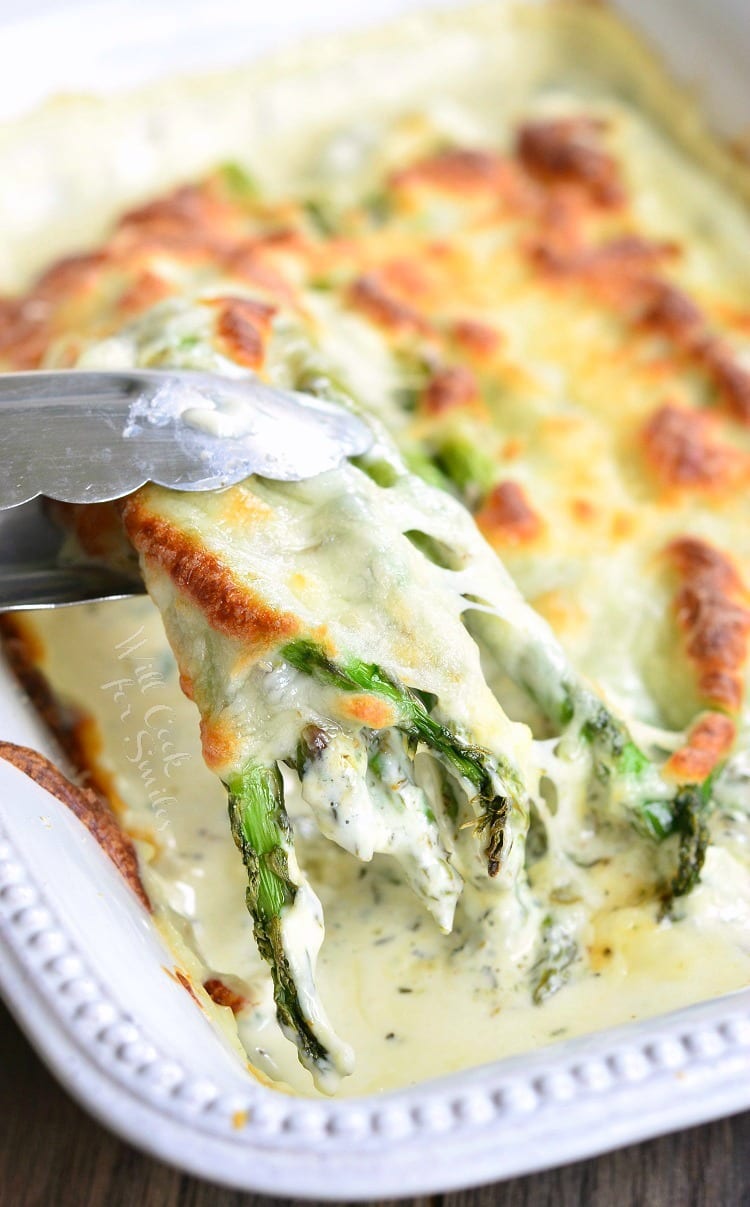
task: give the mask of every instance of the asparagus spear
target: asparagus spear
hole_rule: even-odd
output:
[[[521,807],[524,793],[516,772],[507,761],[465,741],[449,727],[433,718],[418,694],[376,665],[352,657],[342,662],[334,661],[314,640],[303,638],[287,644],[280,649],[284,659],[302,673],[311,676],[321,683],[348,692],[370,692],[394,706],[396,713],[395,727],[415,743],[425,743],[457,779],[468,783],[479,811],[477,830],[486,836],[485,851],[489,876],[496,876],[500,870],[507,825],[512,806]]]
[[[346,731],[330,720],[302,727],[294,760],[304,799],[310,804],[321,832],[362,859],[370,859],[375,851],[393,854],[403,868],[410,884],[444,931],[449,931],[463,880],[451,863],[438,821],[424,791],[414,782],[413,757],[419,743],[431,749],[457,782],[466,787],[481,809],[477,830],[485,835],[489,875],[498,874],[510,809],[524,797],[516,772],[506,762],[463,740],[454,730],[433,718],[421,696],[379,667],[353,657],[336,663],[312,639],[302,638],[286,644],[279,651],[286,663],[323,686],[350,692],[370,692],[394,706],[396,728],[379,731],[365,728],[362,735]],[[284,808],[282,781],[277,769],[251,762],[241,775],[227,780],[233,833],[249,873],[248,906],[255,920],[255,936],[260,952],[271,966],[279,1021],[286,1034],[296,1042],[303,1062],[321,1083],[342,1069],[342,1061],[331,1052],[336,1042],[314,996],[313,985],[306,997],[299,967],[294,968],[283,926],[284,911],[296,901],[301,885],[294,858],[292,830]]]
[[[350,1049],[338,1040],[318,1002],[314,984],[314,960],[322,938],[322,913],[317,899],[302,879],[294,855],[291,826],[284,805],[283,786],[278,767],[250,761],[242,772],[227,778],[230,824],[234,841],[240,851],[248,874],[247,905],[254,921],[254,936],[260,953],[270,966],[278,1021],[286,1036],[297,1045],[301,1063],[311,1072],[320,1088],[334,1090],[340,1076],[349,1073],[354,1064]],[[306,915],[306,943],[295,950],[295,933],[289,922],[295,909]]]
[[[664,911],[668,912],[674,899],[690,893],[699,880],[710,838],[707,820],[712,794],[711,790],[712,780],[708,780],[703,784],[684,787],[677,793],[673,803],[673,819],[672,832],[679,834],[679,844],[677,869],[666,890],[663,903]]]
[[[337,664],[311,639],[298,639],[281,647],[285,662],[324,685],[347,691],[368,691],[395,706],[400,740],[389,729],[379,732],[368,730],[369,742],[333,726],[307,725],[302,730],[295,760],[304,798],[310,803],[322,832],[365,860],[377,850],[392,853],[405,869],[408,880],[444,930],[449,931],[462,882],[449,857],[426,794],[413,780],[413,752],[420,741],[436,753],[443,766],[474,795],[481,809],[477,829],[485,835],[489,874],[499,870],[509,810],[522,796],[521,786],[511,766],[461,739],[453,730],[434,719],[419,695],[376,666],[355,658]],[[316,903],[296,864],[291,826],[284,806],[283,783],[277,767],[250,761],[240,773],[226,778],[232,833],[248,872],[247,904],[254,920],[254,935],[260,952],[271,968],[278,1019],[283,1030],[297,1045],[301,1062],[314,1074],[317,1083],[330,1088],[349,1065],[349,1050],[338,1042],[318,1002],[313,979],[314,956],[309,939],[300,953],[295,952],[285,921],[304,891],[308,897],[305,907],[316,923]]]
[[[581,737],[591,746],[593,771],[600,789],[612,807],[625,809],[640,833],[659,843],[672,835],[679,835],[677,868],[665,891],[665,902],[690,892],[699,879],[709,838],[705,818],[711,799],[710,784],[676,786],[662,777],[657,766],[635,742],[626,724],[614,715],[598,695],[576,675],[551,633],[532,632],[511,626],[497,615],[492,616],[486,605],[476,627],[478,638],[490,646],[500,666],[522,685],[550,722],[563,732],[562,746]]]
[[[711,785],[709,781],[702,785],[692,784],[676,786],[664,780],[655,766],[635,742],[624,723],[599,704],[598,711],[587,719],[582,726],[582,734],[592,745],[596,767],[605,780],[611,778],[610,792],[625,798],[636,826],[643,834],[659,843],[672,835],[678,835],[678,856],[677,867],[665,890],[664,903],[667,908],[674,898],[688,894],[699,881],[709,839],[706,817],[711,801]],[[587,689],[577,684],[574,692],[583,698],[587,693]]]
[[[540,930],[540,953],[531,970],[532,1001],[539,1006],[545,999],[558,991],[566,982],[569,969],[578,956],[578,946],[574,939],[549,913],[542,920]]]

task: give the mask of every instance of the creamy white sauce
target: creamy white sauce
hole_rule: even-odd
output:
[[[555,858],[531,869],[536,889],[569,901],[560,908],[571,931],[582,934],[588,952],[572,964],[570,982],[536,1006],[529,999],[529,971],[536,954],[536,927],[525,938],[505,928],[502,916],[478,930],[470,901],[458,906],[453,933],[445,936],[410,890],[393,861],[379,855],[364,865],[322,837],[299,801],[292,803],[299,857],[324,907],[326,926],[317,977],[335,1031],[357,1052],[356,1067],[337,1092],[347,1095],[387,1089],[472,1066],[563,1038],[653,1014],[750,984],[750,876],[747,859],[748,825],[721,821],[703,878],[683,921],[656,923],[654,904],[639,902],[639,866],[631,850],[613,850],[592,834],[576,833],[573,853],[582,865],[596,858],[610,860],[587,869],[565,858],[562,837]],[[198,975],[225,977],[252,1000],[236,1021],[244,1047],[256,1068],[300,1093],[312,1094],[311,1081],[276,1022],[268,971],[258,957],[244,901],[246,874],[229,836],[224,789],[202,763],[194,708],[179,692],[174,664],[154,605],[145,599],[38,614],[29,622],[45,644],[42,665],[60,694],[96,716],[100,749],[96,762],[111,773],[115,790],[125,804],[124,822],[137,835],[147,888],[157,902],[157,918],[196,954]]]
[[[282,910],[281,927],[284,949],[288,954],[291,971],[303,1015],[314,1027],[316,1035],[329,1053],[330,1061],[323,1066],[310,1067],[317,1087],[327,1093],[336,1093],[341,1083],[341,1077],[350,1075],[355,1066],[355,1052],[349,1044],[342,1042],[330,1022],[317,991],[316,980],[317,959],[325,932],[322,907],[307,881],[301,880],[293,903]],[[295,1042],[295,1033],[282,1028],[291,1044]]]
[[[222,439],[235,439],[253,434],[256,429],[252,406],[237,400],[223,400],[221,404],[215,403],[203,406],[187,408],[182,414],[181,418],[188,427]]]

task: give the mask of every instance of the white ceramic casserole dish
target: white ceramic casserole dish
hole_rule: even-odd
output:
[[[750,990],[652,1020],[577,1040],[383,1096],[324,1102],[287,1097],[249,1079],[176,981],[163,973],[173,962],[139,906],[94,842],[63,806],[12,768],[0,762],[0,990],[21,1024],[60,1080],[94,1114],[136,1144],[196,1174],[242,1188],[295,1196],[346,1199],[429,1193],[540,1169],[750,1106]],[[199,4],[180,8],[179,24],[167,5],[118,4],[57,14],[51,6],[33,19],[7,24],[2,41],[5,62],[0,107],[12,115],[58,90],[104,90],[138,84],[170,72],[241,61],[312,32],[326,32],[354,19],[335,1],[310,8],[290,2],[266,11],[236,13]],[[743,93],[742,63],[750,51],[750,17],[738,0],[712,5],[674,1],[654,7],[637,0],[621,5],[661,45],[676,73],[698,90],[714,123],[728,137],[740,139],[749,104]],[[51,742],[5,670],[0,680],[1,737],[48,751]],[[420,5],[374,2],[360,7],[355,22],[364,25]]]

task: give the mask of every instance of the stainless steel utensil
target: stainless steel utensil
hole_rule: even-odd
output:
[[[140,371],[93,372],[73,371],[0,374],[0,420],[3,443],[0,509],[18,505],[41,494],[61,501],[83,503],[105,501],[126,495],[147,481],[182,490],[206,490],[224,488],[254,473],[274,479],[301,480],[335,467],[346,457],[364,452],[373,440],[366,423],[336,405],[314,397],[273,388],[250,375],[228,378],[205,373]]]
[[[0,612],[51,607],[82,602],[116,598],[145,593],[145,588],[135,569],[132,576],[86,561],[69,563],[61,559],[61,551],[67,536],[49,519],[39,498],[23,506],[0,511]]]
[[[149,480],[179,490],[199,491],[224,488],[252,474],[294,482],[334,468],[347,457],[364,453],[374,437],[366,423],[334,404],[308,395],[273,388],[249,375],[230,379],[200,372],[115,371],[110,372],[68,371],[0,374],[0,433],[3,439],[0,466],[0,611],[116,597],[143,591],[140,581],[88,563],[67,566],[58,561],[62,537],[34,500],[41,495],[66,502],[85,503],[108,501],[126,495]]]

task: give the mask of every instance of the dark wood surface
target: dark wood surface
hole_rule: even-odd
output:
[[[41,1064],[4,1009],[0,1005],[0,1207],[275,1207],[282,1201],[243,1194],[198,1181],[137,1152],[92,1121],[63,1092]],[[406,1207],[698,1207],[750,1207],[750,1113],[546,1173],[460,1193],[408,1201]]]

